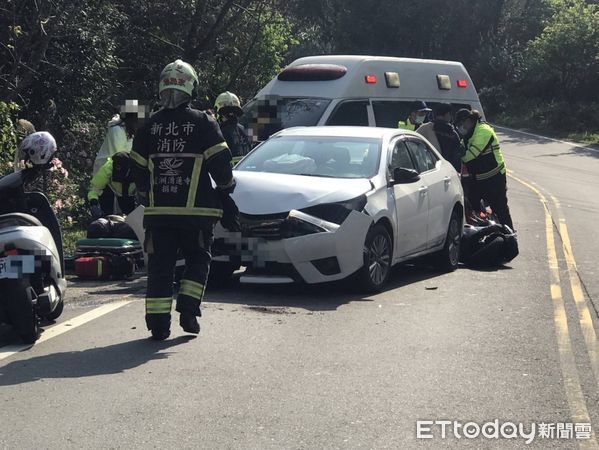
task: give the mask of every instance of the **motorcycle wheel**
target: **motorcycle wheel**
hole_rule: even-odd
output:
[[[62,298],[61,298],[55,309],[51,313],[46,316],[46,319],[50,321],[54,321],[60,317],[63,311],[64,307],[64,302]]]
[[[15,330],[25,344],[33,344],[40,336],[40,331],[38,318],[34,310],[33,303],[33,294],[32,289],[28,280],[17,280],[7,285],[7,298],[11,298],[10,305],[10,320]]]

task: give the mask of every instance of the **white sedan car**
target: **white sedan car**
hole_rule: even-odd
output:
[[[247,267],[240,280],[247,283],[322,283],[353,277],[364,290],[375,291],[382,289],[394,264],[432,253],[440,268],[450,271],[457,269],[464,214],[463,192],[457,172],[422,136],[405,130],[358,127],[308,127],[286,129],[276,134],[256,148],[235,167],[236,189],[233,196],[240,210],[241,233],[231,233],[218,226],[215,232],[214,257],[211,278],[216,283],[226,281],[239,266]]]

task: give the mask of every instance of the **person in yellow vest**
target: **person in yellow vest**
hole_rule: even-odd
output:
[[[486,200],[501,223],[513,229],[513,223],[508,205],[506,167],[498,138],[493,128],[487,123],[483,121],[480,113],[475,110],[461,109],[456,113],[455,122],[456,127],[464,142],[465,152],[462,159],[471,178],[467,196],[472,207],[478,210],[481,200]]]
[[[109,123],[105,137],[94,161],[92,174],[95,176],[104,165],[108,159],[118,152],[130,152],[135,133],[138,128],[148,116],[148,112],[144,105],[140,105],[138,100],[126,100],[124,105],[121,105],[121,109],[120,114],[114,115]]]
[[[88,194],[88,200],[93,219],[95,219],[116,213],[114,206],[114,201],[115,197],[122,213],[129,214],[135,209],[136,205],[135,197],[136,193],[136,187],[133,181],[132,166],[132,162],[129,152],[118,152],[108,159],[93,177],[90,184],[90,188]]]
[[[398,128],[404,129],[412,131],[416,131],[421,125],[427,122],[429,114],[433,111],[426,105],[425,101],[414,101],[411,105],[410,115],[408,117],[405,121],[399,121]]]

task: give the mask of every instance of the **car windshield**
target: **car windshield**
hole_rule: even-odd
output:
[[[379,139],[346,137],[290,136],[277,136],[265,142],[258,147],[236,166],[236,170],[243,171],[264,172],[321,177],[340,178],[371,178],[376,174],[379,163],[381,150],[381,143]]]
[[[299,126],[316,126],[327,107],[331,103],[331,99],[315,98],[296,98],[271,96],[253,100],[244,106],[244,114],[240,122],[245,126],[253,142],[260,142],[266,140],[269,136],[282,129]]]

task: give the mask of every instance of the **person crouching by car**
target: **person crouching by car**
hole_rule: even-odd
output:
[[[88,200],[92,216],[94,219],[118,213],[115,209],[115,198],[122,213],[126,215],[130,214],[136,207],[136,187],[133,181],[132,164],[131,158],[129,152],[118,152],[108,159],[93,177],[90,184],[90,188],[88,194]]]
[[[487,201],[500,222],[513,230],[513,223],[508,205],[506,167],[498,138],[493,128],[487,123],[483,121],[480,113],[475,110],[461,109],[456,113],[455,122],[458,132],[462,136],[466,151],[462,159],[471,178],[468,191],[468,199],[472,208],[478,208],[482,200]]]

